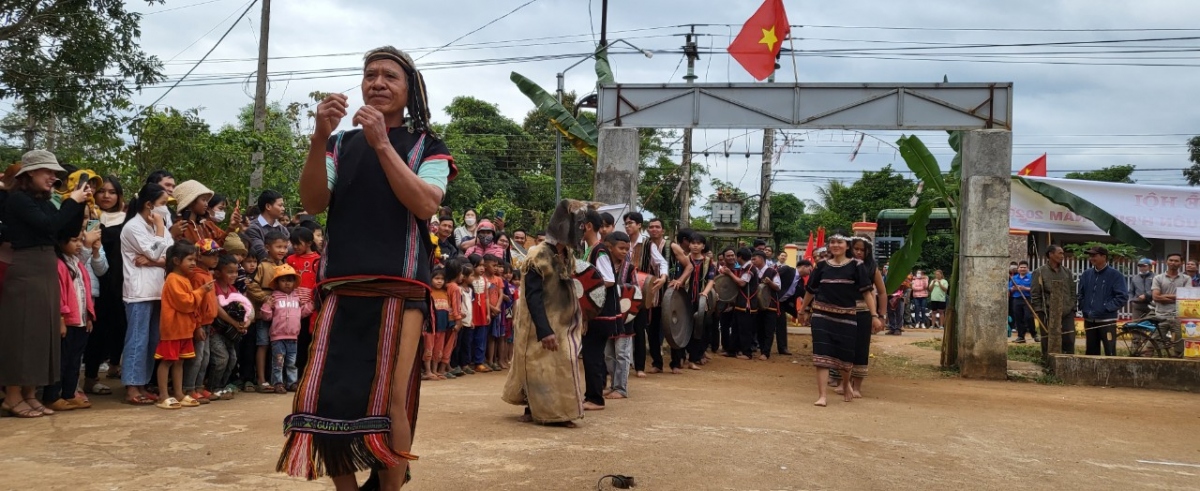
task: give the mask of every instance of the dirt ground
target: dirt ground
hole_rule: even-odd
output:
[[[908,344],[933,334],[919,331],[902,337],[877,336],[875,366],[864,388],[865,398],[848,404],[834,398],[827,409],[814,407],[815,391],[806,335],[791,336],[793,357],[776,357],[765,363],[718,358],[701,371],[631,380],[631,400],[611,401],[606,410],[588,414],[577,429],[550,428],[515,422],[520,409],[498,399],[505,374],[483,374],[425,384],[415,447],[414,480],[406,490],[592,490],[603,474],[635,475],[640,490],[950,489],[1200,489],[1200,395],[1181,393],[963,380],[946,376],[932,367],[938,353]],[[309,483],[272,472],[282,443],[281,419],[290,410],[290,396],[241,394],[236,399],[178,411],[120,405],[115,397],[95,397],[96,408],[32,420],[0,419],[0,488],[42,490],[115,490],[202,486],[206,489],[287,490],[332,489],[328,481]]]

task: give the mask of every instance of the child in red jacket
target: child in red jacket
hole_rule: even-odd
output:
[[[82,237],[77,236],[66,240],[60,240],[55,249],[59,259],[57,263],[61,303],[60,311],[62,320],[60,331],[61,336],[60,381],[44,389],[43,397],[46,407],[54,411],[90,408],[91,403],[76,397],[76,390],[83,356],[95,316],[90,281],[85,265],[77,258],[82,246]]]
[[[318,275],[321,265],[321,255],[317,252],[320,248],[313,231],[305,227],[297,227],[290,233],[289,240],[293,248],[293,254],[286,258],[286,263],[296,271],[299,279],[299,287],[310,293],[315,291],[318,280]],[[313,328],[318,316],[314,309],[313,314],[302,319],[300,333],[296,339],[297,345],[296,366],[298,373],[302,373],[307,364],[309,346],[311,345]]]

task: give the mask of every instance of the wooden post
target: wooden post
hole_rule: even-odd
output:
[[[1043,357],[1049,366],[1050,354],[1059,354],[1063,352],[1062,335],[1067,326],[1063,326],[1061,322],[1064,314],[1062,306],[1065,298],[1075,293],[1069,291],[1068,283],[1063,281],[1050,281],[1047,289],[1049,293],[1046,317],[1042,322],[1046,327],[1048,339],[1046,347],[1043,351]],[[1070,328],[1074,328],[1073,324]]]

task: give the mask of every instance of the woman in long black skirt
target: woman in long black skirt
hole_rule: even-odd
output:
[[[859,335],[856,317],[856,302],[861,299],[867,306],[869,312],[877,312],[873,284],[873,275],[864,264],[848,255],[848,237],[837,233],[828,239],[827,249],[830,255],[828,259],[819,263],[809,278],[801,310],[810,312],[813,337],[813,362],[817,369],[818,400],[813,405],[826,407],[826,392],[830,369],[841,372],[841,385],[844,401],[851,402],[853,398],[849,385],[851,377],[850,371],[854,367]],[[880,329],[882,325],[879,315],[872,315],[872,329]]]
[[[861,385],[868,372],[871,338],[878,331],[873,326],[873,318],[879,318],[882,325],[886,326],[887,321],[885,295],[886,289],[874,258],[874,249],[870,239],[862,236],[854,236],[850,242],[850,247],[853,257],[857,260],[862,262],[872,279],[872,292],[876,301],[876,311],[869,310],[865,302],[861,299],[856,301],[857,343],[855,354],[854,365],[851,370],[850,388],[852,392],[853,398],[861,398]],[[843,395],[844,390],[839,387],[836,392]]]
[[[59,380],[60,372],[60,338],[63,327],[54,243],[59,237],[79,235],[83,227],[84,205],[93,192],[87,184],[72,192],[58,209],[49,201],[54,185],[65,173],[53,154],[44,150],[35,150],[25,154],[5,202],[2,219],[7,228],[5,239],[12,243],[13,261],[6,274],[5,294],[0,300],[0,385],[5,386],[6,396],[0,410],[4,415],[31,418],[54,414],[53,410],[45,407],[35,396],[36,387],[49,385]]]

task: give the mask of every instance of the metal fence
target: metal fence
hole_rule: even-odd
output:
[[[1063,264],[1068,270],[1072,271],[1077,283],[1083,271],[1092,267],[1087,257],[1067,257]],[[1121,272],[1126,278],[1127,288],[1133,276],[1137,274],[1136,267],[1136,261],[1125,259],[1116,259],[1110,262],[1109,266]],[[1030,258],[1030,272],[1036,269],[1045,263],[1046,259],[1042,257]],[[1151,266],[1152,271],[1157,274],[1166,272],[1166,262],[1159,262]],[[1132,315],[1130,305],[1126,305],[1120,312],[1121,319],[1131,319]]]

